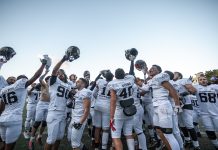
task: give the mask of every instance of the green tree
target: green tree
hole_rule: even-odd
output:
[[[207,77],[208,81],[209,81],[212,76],[217,76],[218,78],[218,69],[214,69],[214,70],[205,71],[205,76]]]

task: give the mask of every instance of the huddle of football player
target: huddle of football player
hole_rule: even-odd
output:
[[[162,68],[158,65],[152,65],[149,70],[144,60],[136,60],[138,52],[134,47],[125,51],[125,56],[130,64],[130,69],[127,74],[122,68],[117,68],[113,74],[110,70],[102,70],[93,82],[90,79],[90,72],[86,70],[81,78],[77,78],[76,74],[72,74],[68,77],[65,71],[60,67],[67,61],[72,62],[80,57],[80,49],[75,46],[70,46],[65,52],[64,56],[60,60],[54,67],[49,76],[50,68],[52,61],[48,55],[44,55],[40,60],[42,64],[32,77],[29,79],[24,75],[20,75],[16,78],[10,75],[5,81],[4,77],[0,76],[0,139],[1,145],[0,149],[5,150],[13,150],[22,130],[22,125],[24,122],[24,138],[28,140],[28,149],[33,150],[35,141],[39,144],[46,150],[58,150],[61,142],[66,132],[69,143],[73,150],[84,150],[88,149],[86,143],[82,143],[82,139],[86,126],[88,129],[90,141],[92,141],[92,148],[96,150],[100,149],[105,150],[109,148],[113,148],[117,150],[121,150],[126,147],[130,150],[138,149],[145,150],[152,148],[175,150],[183,150],[190,147],[196,150],[200,149],[198,138],[201,137],[199,126],[200,121],[203,126],[209,139],[217,150],[218,148],[218,141],[216,135],[216,131],[218,131],[218,85],[214,81],[209,86],[206,76],[202,75],[198,78],[199,84],[193,84],[190,78],[183,78],[183,73],[167,71],[162,72]],[[16,54],[13,48],[9,47],[2,47],[0,50],[0,68]],[[134,68],[144,74],[144,80],[135,76]],[[47,126],[47,137],[46,141],[42,142],[43,132]],[[23,111],[26,102],[26,118],[23,123]],[[125,145],[123,145],[122,136],[126,138]],[[39,78],[39,83],[34,83]],[[112,140],[112,145],[108,143]],[[145,130],[148,131],[145,135]]]

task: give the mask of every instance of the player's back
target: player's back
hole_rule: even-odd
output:
[[[126,75],[124,79],[117,79],[110,82],[109,81],[108,87],[109,85],[109,89],[114,89],[112,90],[116,91],[116,105],[115,116],[113,116],[117,119],[121,118],[122,119],[129,118],[123,114],[123,109],[120,104],[120,101],[125,100],[129,100],[127,99],[133,98],[133,92],[134,78],[135,80],[134,76],[130,75]]]
[[[18,80],[13,84],[6,87],[1,90],[1,95],[3,102],[4,100],[5,105],[5,109],[2,113],[0,117],[0,121],[18,121],[22,120],[23,107],[24,107],[26,95],[27,95],[27,90],[25,86],[27,79],[22,79]]]
[[[107,81],[103,79],[99,79],[96,83],[97,87],[98,87],[98,91],[97,98],[95,102],[95,109],[102,112],[109,112],[110,110],[110,91],[108,85],[107,87],[108,83]]]

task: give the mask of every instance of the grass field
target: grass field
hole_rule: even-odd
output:
[[[202,150],[216,150],[213,147],[213,146],[209,140],[204,132],[202,132],[203,134],[202,138],[199,138],[201,149]],[[16,145],[15,150],[28,150],[28,140],[25,140],[23,136],[23,134],[22,133]],[[82,140],[85,145],[91,150],[91,140],[88,134],[87,129],[86,129],[83,136],[83,140]],[[72,149],[69,142],[67,141],[66,137],[66,135],[62,141],[61,140],[60,150],[70,150]],[[43,150],[43,146],[38,145],[40,144],[35,143],[34,150]],[[25,121],[26,115],[26,109],[24,109],[23,118],[23,122]],[[43,144],[45,143],[46,139],[46,134],[44,134],[43,137]],[[127,150],[126,145],[124,145],[124,150]]]

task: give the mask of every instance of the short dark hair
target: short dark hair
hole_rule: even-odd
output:
[[[151,66],[153,66],[156,67],[160,74],[162,71],[162,70],[160,66],[155,64]]]
[[[79,80],[80,80],[85,84],[85,88],[87,88],[89,85],[88,81],[84,78],[79,78]]]
[[[28,79],[27,76],[23,75],[19,75],[17,78],[17,80],[24,78]]]
[[[115,77],[118,79],[124,79],[125,75],[125,73],[123,69],[121,68],[119,68],[115,70]]]
[[[173,72],[167,70],[163,72],[166,73],[169,75],[171,81],[172,79],[173,81],[174,76]]]
[[[106,80],[106,81],[110,81],[113,80],[114,75],[110,72],[107,72],[105,76]]]

